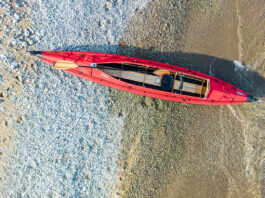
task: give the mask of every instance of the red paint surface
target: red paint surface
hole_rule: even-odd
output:
[[[75,75],[100,84],[118,89],[129,92],[165,100],[169,100],[179,102],[208,105],[231,105],[243,103],[246,103],[248,94],[242,90],[230,84],[208,75],[198,72],[180,67],[162,63],[141,59],[109,54],[90,52],[62,51],[43,51],[41,59],[49,64],[53,65],[57,61],[71,61],[81,66],[90,66],[91,63],[103,64],[110,63],[119,63],[141,65],[174,71],[192,76],[210,80],[210,90],[206,98],[201,98],[189,96],[147,88],[127,83],[114,78],[98,69],[85,68],[79,67],[72,69],[67,69],[66,71]]]

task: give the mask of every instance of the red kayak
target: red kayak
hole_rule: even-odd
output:
[[[41,55],[41,59],[55,68],[59,69],[63,69],[67,72],[100,84],[136,94],[172,101],[189,103],[207,105],[231,105],[250,102],[258,101],[258,100],[244,91],[230,84],[208,75],[198,72],[172,65],[141,59],[102,53],[70,51],[35,51],[31,54],[37,55]]]

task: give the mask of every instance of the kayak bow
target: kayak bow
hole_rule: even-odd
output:
[[[36,55],[40,55],[40,59],[58,69],[62,69],[70,73],[97,83],[125,91],[151,97],[179,102],[207,105],[232,105],[250,102],[257,102],[259,100],[240,89],[230,84],[208,75],[202,73],[172,65],[141,59],[102,53],[70,51],[34,51],[30,54]]]

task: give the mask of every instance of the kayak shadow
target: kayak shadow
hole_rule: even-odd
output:
[[[93,51],[97,52],[110,53],[144,59],[165,63],[182,67],[193,70],[213,76],[219,79],[229,83],[243,90],[256,97],[265,97],[265,78],[256,72],[245,66],[240,62],[228,60],[216,57],[205,55],[193,53],[188,53],[180,51],[170,52],[165,52],[157,51],[153,48],[145,49],[130,46],[122,45],[116,46],[118,45],[87,45],[82,46],[70,46],[63,50],[82,51]]]
[[[151,60],[170,64],[182,67],[204,73],[215,77],[226,82],[230,83],[256,97],[265,97],[265,87],[264,89],[265,82],[265,78],[256,72],[245,66],[241,63],[236,61],[232,61],[216,57],[205,55],[193,53],[188,53],[179,51],[173,52],[160,52],[153,49],[145,49],[137,48],[129,46],[119,46],[116,54]]]

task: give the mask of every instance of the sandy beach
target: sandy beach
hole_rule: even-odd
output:
[[[265,58],[265,38],[264,1],[228,0],[177,1],[173,0],[134,1],[110,0],[69,1],[59,2],[54,0],[12,1],[3,0],[0,4],[0,186],[0,197],[192,197],[234,197],[264,197],[264,166]],[[211,75],[234,85],[261,99],[263,102],[232,106],[204,106],[164,101],[124,92],[96,84],[58,70],[53,69],[29,54],[29,50],[68,50],[106,52],[151,60],[181,66]]]

